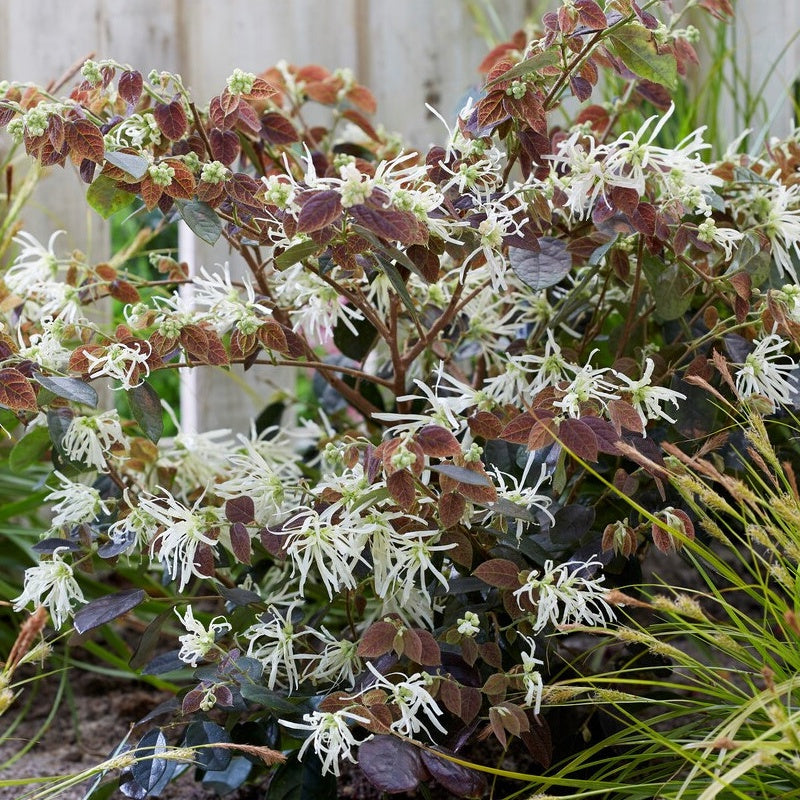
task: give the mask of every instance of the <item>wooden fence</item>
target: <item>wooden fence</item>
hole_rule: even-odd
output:
[[[330,68],[349,67],[378,97],[378,120],[419,147],[442,139],[441,123],[424,109],[427,101],[451,117],[477,74],[475,70],[487,47],[476,31],[468,0],[70,0],[0,0],[0,78],[48,83],[91,53],[128,63],[145,72],[154,67],[180,73],[199,101],[219,91],[234,67],[257,72],[281,59],[297,64],[318,63]],[[775,109],[772,131],[785,135],[792,123],[789,103],[784,102],[800,65],[800,44],[792,37],[800,28],[800,5],[794,0],[737,0],[739,19],[733,39],[742,70],[758,86],[767,74],[760,95],[766,108]],[[190,370],[182,387],[182,418],[189,429],[225,426],[246,431],[251,415],[265,405],[281,375],[268,369],[248,372],[246,383],[218,370]],[[82,201],[83,186],[74,175],[52,169],[25,215],[25,228],[46,241],[52,231],[61,228],[69,231],[68,247],[84,250],[96,261],[106,259],[110,245],[107,225]],[[475,7],[490,8],[509,34],[530,13],[556,6],[556,0],[474,0]],[[195,266],[233,259],[223,247],[201,248],[189,235],[181,238],[181,257]]]

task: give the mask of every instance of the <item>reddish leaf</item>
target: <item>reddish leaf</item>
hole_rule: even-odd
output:
[[[503,716],[498,708],[493,707],[489,709],[489,727],[504,749],[507,747],[507,742],[506,731],[503,722]]]
[[[479,689],[472,687],[461,687],[460,691],[461,695],[461,709],[460,718],[467,724],[471,723],[479,713],[482,703],[482,696]]]
[[[48,137],[51,144],[54,149],[60,151],[64,144],[65,140],[64,123],[61,117],[56,114],[51,114],[48,120]]]
[[[406,511],[411,509],[416,499],[416,489],[414,479],[412,473],[405,469],[401,469],[392,473],[387,479],[387,488],[391,496],[400,507]]]
[[[502,669],[502,654],[498,645],[493,641],[479,644],[478,649],[481,658],[488,664],[498,669]],[[517,580],[517,588],[520,582]]]
[[[552,412],[542,409],[538,409],[531,413],[536,420],[535,424],[531,430],[526,444],[529,450],[537,450],[549,446],[555,442],[556,436],[555,434],[556,428],[554,417]]]
[[[522,731],[521,738],[531,755],[540,765],[546,769],[551,765],[553,750],[552,739],[549,727],[543,718],[538,717],[535,724],[531,726],[529,731]]]
[[[238,329],[234,329],[231,334],[230,343],[231,358],[238,360],[247,357],[256,347],[258,343],[258,338],[256,333],[248,334],[243,334]]]
[[[276,112],[271,112],[261,116],[261,132],[264,138],[272,144],[279,145],[289,144],[299,141],[299,135],[290,120],[289,120],[281,114]]]
[[[570,87],[574,96],[581,102],[588,100],[591,96],[592,92],[592,87],[591,83],[581,76],[572,76],[570,79]]]
[[[429,282],[437,282],[440,270],[440,265],[439,256],[434,252],[427,248],[420,245],[412,245],[406,249],[406,254],[418,269],[423,278]]]
[[[362,111],[369,114],[374,114],[377,109],[377,102],[373,94],[365,87],[361,85],[356,85],[347,92],[346,96],[347,100]]]
[[[444,532],[441,538],[441,543],[444,545],[454,543],[456,546],[447,550],[448,558],[455,563],[470,569],[473,561],[473,550],[472,545],[468,537],[461,533],[452,530]]]
[[[141,74],[137,71],[126,70],[121,75],[118,82],[118,93],[123,100],[133,106],[137,104],[143,89],[143,79]]]
[[[626,187],[618,186],[612,188],[610,192],[610,203],[612,207],[630,216],[634,213],[639,203],[640,198],[637,190],[631,187]]]
[[[226,190],[230,198],[236,202],[254,208],[258,208],[260,203],[254,198],[263,185],[245,173],[238,172],[233,174],[230,180],[225,183]]]
[[[578,13],[578,19],[581,24],[593,30],[603,30],[608,27],[606,17],[601,7],[593,0],[575,0],[574,6]]]
[[[494,558],[486,561],[481,564],[474,570],[473,574],[481,580],[491,586],[506,589],[518,589],[520,585],[519,573],[520,571],[516,564],[506,559]]]
[[[156,184],[148,177],[141,182],[139,192],[142,199],[148,211],[152,211],[156,206],[163,193],[162,187]]]
[[[213,366],[221,366],[230,364],[227,352],[221,340],[216,332],[211,329],[207,329],[206,333],[208,341],[208,349],[206,359],[206,363]]]
[[[644,429],[641,418],[635,408],[630,404],[623,400],[609,400],[608,407],[609,416],[618,433],[623,429],[637,433],[642,433]]]
[[[456,716],[460,716],[461,712],[461,694],[458,685],[454,682],[450,680],[442,680],[439,685],[439,697],[447,710]]]
[[[441,651],[437,642],[431,633],[422,629],[414,629],[414,632],[417,636],[420,642],[420,652],[419,657],[415,659],[418,663],[424,666],[438,666],[442,664]]]
[[[461,454],[461,447],[458,441],[452,433],[446,429],[436,425],[427,425],[420,429],[415,436],[424,454],[437,458],[446,458]]]
[[[247,524],[253,522],[255,515],[255,510],[254,501],[247,495],[229,499],[225,505],[225,514],[227,519],[232,523],[242,523]]]
[[[209,347],[208,336],[205,329],[197,325],[190,324],[183,327],[179,336],[179,340],[188,355],[202,362],[207,360]]]
[[[0,369],[0,405],[15,411],[27,410],[32,411],[37,411],[36,394],[31,384],[24,374],[14,367]]]
[[[492,673],[487,679],[482,688],[483,693],[488,696],[493,704],[499,704],[504,700],[509,684],[509,680],[504,673]]]
[[[236,123],[238,119],[238,112],[239,96],[230,94],[226,88],[221,95],[213,97],[210,101],[209,106],[209,115],[214,125],[225,130],[232,128]]]
[[[568,418],[561,421],[558,428],[558,437],[563,446],[573,454],[585,461],[596,462],[598,458],[598,446],[596,437],[592,429],[579,419]]]
[[[397,631],[396,625],[386,621],[379,621],[370,626],[364,633],[359,641],[357,649],[357,654],[364,658],[376,658],[391,651]]]
[[[473,435],[489,440],[500,438],[503,427],[499,419],[492,413],[485,411],[480,411],[468,419],[469,428]]]
[[[277,93],[278,89],[271,83],[261,77],[256,77],[252,84],[250,91],[247,95],[248,97],[265,99],[271,97]]]
[[[377,207],[365,204],[360,204],[350,208],[349,213],[356,222],[384,239],[391,241],[397,241],[403,244],[425,244],[425,237],[420,236],[420,228],[413,213],[390,208]]]
[[[307,195],[297,219],[297,232],[310,232],[322,229],[334,222],[342,213],[340,193],[335,190],[321,190]]]
[[[527,444],[531,432],[537,421],[530,413],[525,412],[512,419],[499,434],[499,438],[511,443],[518,444]]]
[[[398,631],[398,637],[402,643],[402,648],[398,647],[395,648],[399,655],[405,655],[411,661],[421,665],[422,651],[422,644],[418,633],[412,629],[403,629],[402,632]]]
[[[214,573],[214,552],[208,544],[201,543],[196,550],[194,558],[194,565],[199,575],[206,577],[211,577]]]
[[[162,134],[169,140],[175,141],[181,138],[187,130],[188,126],[188,120],[182,104],[180,98],[177,97],[167,104],[161,103],[155,105],[153,109],[153,115]]]
[[[105,150],[103,136],[95,124],[86,119],[79,119],[64,126],[64,138],[73,154],[79,159],[88,159],[97,163],[103,163]]]
[[[342,117],[353,123],[358,127],[371,139],[377,142],[381,141],[381,138],[369,121],[360,113],[353,109],[348,109],[342,112]]]
[[[248,131],[252,134],[259,134],[261,131],[261,122],[256,112],[248,102],[240,101],[238,109],[238,124],[239,128]]]
[[[251,564],[251,543],[249,534],[245,525],[241,522],[237,521],[231,525],[229,533],[231,544],[231,548],[234,555],[240,563],[247,564]]]
[[[175,159],[167,159],[164,163],[168,164],[174,171],[171,182],[169,186],[164,187],[164,192],[172,198],[186,200],[191,199],[195,191],[195,179],[190,169],[182,162]]]
[[[650,203],[640,203],[634,212],[630,217],[631,222],[638,232],[642,233],[648,236],[654,235],[656,227],[656,210]]]
[[[504,103],[506,96],[504,91],[492,91],[487,97],[480,101],[477,107],[477,122],[480,129],[494,126],[505,120],[510,116],[506,110]]]
[[[358,760],[359,766],[371,783],[383,792],[392,794],[415,791],[421,780],[427,778],[427,771],[422,764],[419,752],[416,747],[403,739],[388,735],[376,735],[359,746]]]
[[[258,328],[258,339],[266,349],[278,352],[285,355],[289,349],[286,334],[280,324],[272,320],[267,320]]]
[[[607,420],[597,417],[584,417],[581,421],[591,429],[595,436],[598,450],[600,452],[612,455],[620,455],[615,443],[620,439],[613,425]]]
[[[434,752],[427,750],[421,750],[421,756],[423,764],[436,782],[453,795],[460,798],[479,798],[484,797],[487,787],[486,778],[478,771],[465,767],[446,758],[437,756]]]
[[[440,521],[443,528],[450,528],[457,524],[461,519],[466,509],[466,500],[462,495],[456,492],[446,492],[441,495],[438,502],[438,509]]]
[[[209,133],[209,141],[213,157],[224,165],[228,166],[233,163],[238,156],[240,151],[240,147],[239,138],[235,132],[228,130],[221,130],[217,128],[213,128]]]
[[[123,303],[135,304],[141,299],[138,290],[130,283],[120,279],[110,281],[109,288],[109,292],[113,298]]]

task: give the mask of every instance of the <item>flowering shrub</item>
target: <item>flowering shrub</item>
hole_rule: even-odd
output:
[[[177,75],[140,72],[112,61],[86,62],[80,84],[64,99],[30,85],[4,85],[0,122],[43,165],[76,165],[93,209],[108,217],[134,197],[211,243],[222,237],[242,256],[250,274],[235,278],[226,264],[206,265],[195,275],[161,253],[152,260],[165,278],[154,285],[126,272],[124,256],[99,265],[19,232],[19,254],[3,275],[0,402],[19,424],[14,452],[20,464],[49,456],[52,518],[14,608],[44,604],[55,627],[89,631],[147,603],[163,606],[132,655],[132,665],[155,673],[185,670],[175,726],[157,718],[121,767],[120,788],[131,797],[159,793],[189,752],[218,784],[233,787],[246,780],[261,756],[274,765],[283,749],[300,751],[274,775],[272,787],[312,774],[323,797],[345,761],[356,762],[376,786],[388,793],[414,789],[430,777],[458,796],[482,796],[489,757],[475,743],[496,741],[489,754],[524,751],[541,772],[574,756],[598,722],[585,706],[558,707],[570,678],[591,671],[579,629],[612,626],[633,598],[613,589],[638,585],[643,550],[675,551],[696,535],[689,509],[669,483],[662,447],[719,430],[714,396],[729,398],[767,415],[792,405],[797,391],[792,357],[800,332],[798,143],[776,142],[759,158],[731,152],[711,163],[701,129],[667,147],[671,90],[694,59],[693,33],[626,0],[568,0],[533,33],[519,33],[484,59],[482,88],[428,154],[409,152],[369,121],[375,99],[349,72],[280,64],[258,76],[235,70],[222,91],[200,110]],[[164,408],[148,379],[159,370],[232,366],[284,365],[314,373],[315,396],[297,417],[235,436],[227,429],[162,437]],[[160,577],[114,593],[86,597],[80,576],[91,569]],[[125,304],[124,322],[111,331],[91,320],[86,308],[109,296]],[[102,383],[126,395],[131,415],[95,410]],[[589,104],[602,70],[619,79],[619,100]],[[308,126],[302,110],[311,102],[329,108],[329,125]],[[569,95],[582,104],[567,127],[553,113]],[[720,17],[731,11],[725,0],[699,3]],[[161,628],[175,641],[177,648],[156,653]]]

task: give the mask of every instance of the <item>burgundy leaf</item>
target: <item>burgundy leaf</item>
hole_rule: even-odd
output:
[[[323,190],[307,195],[297,220],[297,231],[307,233],[319,230],[333,223],[341,214],[342,210],[339,192],[335,190]]]
[[[156,105],[153,110],[153,114],[160,130],[166,137],[172,141],[176,141],[182,137],[188,128],[188,120],[180,99],[176,97],[173,101],[168,104],[161,103]]]
[[[137,71],[126,70],[121,75],[118,82],[118,91],[120,96],[133,107],[137,104],[143,89],[143,79],[141,74]]]

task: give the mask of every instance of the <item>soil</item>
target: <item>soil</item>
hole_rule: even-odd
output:
[[[170,696],[146,685],[108,678],[92,673],[75,670],[69,687],[45,731],[40,733],[58,695],[59,676],[55,675],[26,684],[23,693],[0,719],[0,780],[21,779],[38,776],[74,774],[90,768],[106,759],[124,738],[134,723]],[[193,772],[189,771],[170,784],[160,797],[164,800],[203,800],[219,797],[215,792],[205,790],[193,780]],[[46,784],[32,783],[26,786],[0,787],[0,800],[19,800]],[[263,796],[263,788],[253,787],[227,795],[230,800],[254,800]],[[92,780],[58,794],[59,800],[81,800]],[[7,741],[4,733],[29,698],[32,702],[21,723]],[[8,765],[8,761],[36,737],[40,737],[34,746],[19,759]],[[122,792],[114,792],[113,798],[123,798]]]

